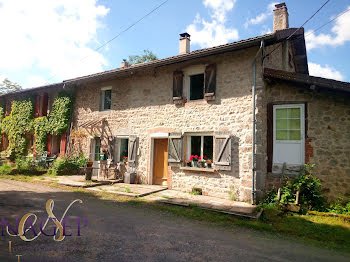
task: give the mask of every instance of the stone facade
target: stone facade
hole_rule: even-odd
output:
[[[348,98],[333,92],[323,92],[308,90],[289,83],[278,82],[276,83],[266,83],[263,107],[261,109],[261,122],[266,122],[267,112],[267,103],[283,103],[287,102],[292,103],[298,102],[305,103],[307,119],[305,147],[305,163],[315,164],[314,173],[321,181],[324,187],[324,192],[330,199],[334,199],[340,196],[350,195],[350,106],[348,102]],[[279,187],[281,180],[281,174],[277,174],[267,173],[265,181],[266,185],[265,190],[274,186]],[[262,125],[262,136],[266,138],[267,129],[267,125]],[[266,139],[262,139],[263,143],[261,149],[266,156]],[[263,161],[263,169],[266,169],[266,161]]]
[[[128,77],[107,82],[85,85],[78,88],[76,92],[73,121],[75,127],[88,120],[106,118],[106,124],[103,138],[105,142],[107,136],[137,135],[139,142],[139,153],[137,159],[137,172],[143,183],[151,183],[151,141],[151,136],[155,133],[181,132],[186,134],[186,132],[228,132],[233,136],[232,143],[232,171],[217,171],[213,173],[185,171],[175,167],[171,167],[171,172],[168,176],[172,188],[187,191],[191,191],[193,187],[202,188],[203,194],[219,196],[225,198],[233,198],[244,201],[250,201],[251,193],[251,185],[252,101],[251,89],[252,85],[252,71],[251,64],[258,48],[251,48],[246,50],[229,53],[213,57],[198,59],[189,63],[183,63],[158,69],[157,72],[152,71],[140,73]],[[174,70],[185,70],[212,63],[217,63],[216,100],[212,101],[187,102],[182,105],[175,105],[172,100],[173,74]],[[112,110],[99,112],[99,95],[101,87],[112,86]],[[89,138],[81,142],[80,147],[87,155],[90,150]],[[260,76],[260,86],[262,81]]]

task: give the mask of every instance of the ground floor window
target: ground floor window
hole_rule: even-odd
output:
[[[95,142],[94,155],[94,159],[95,161],[99,161],[100,160],[101,148],[101,139],[99,138],[95,138]]]
[[[118,146],[119,144],[118,151],[118,158],[117,156],[118,161],[123,162],[126,156],[127,158],[128,156],[128,151],[129,139],[127,138],[119,138],[119,141]]]
[[[199,135],[191,135],[187,137],[187,159],[189,159],[191,155],[197,155],[201,157],[201,159],[210,160],[214,159],[213,158],[213,136],[207,135],[203,135],[197,134]]]

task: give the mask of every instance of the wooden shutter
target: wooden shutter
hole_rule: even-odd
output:
[[[45,93],[43,93],[42,104],[41,116],[47,116],[48,104],[48,95],[45,91]]]
[[[67,138],[67,133],[63,133],[61,136],[60,147],[60,155],[65,155],[66,150]]]
[[[215,100],[216,84],[216,64],[209,64],[205,69],[205,99],[208,100]]]
[[[227,134],[228,135],[216,135],[215,138],[215,160],[214,165],[215,163],[215,169],[220,170],[231,170],[232,161],[231,160],[231,145],[232,141],[231,136]]]
[[[129,140],[128,157],[128,162],[131,163],[135,163],[136,159],[137,151],[137,137],[135,136],[129,136]]]
[[[53,135],[49,134],[47,136],[47,147],[46,145],[47,149],[48,155],[49,156],[51,155],[52,145],[52,136]]]
[[[273,151],[273,105],[274,104],[270,103],[268,104],[267,105],[267,172],[272,172]]]
[[[183,159],[183,137],[181,133],[171,133],[169,134],[168,143],[168,163],[182,163]]]
[[[36,118],[40,116],[40,95],[36,95],[35,102],[35,112],[34,117]]]
[[[181,71],[175,71],[173,74],[173,100],[175,104],[179,104],[183,102],[183,72]]]

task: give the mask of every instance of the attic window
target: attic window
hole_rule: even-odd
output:
[[[195,75],[191,75],[190,78],[190,100],[199,100],[204,98],[204,74],[197,74]]]

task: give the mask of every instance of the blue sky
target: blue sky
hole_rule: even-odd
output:
[[[0,0],[0,23],[7,26],[1,26],[0,30],[2,37],[0,44],[0,80],[5,77],[20,84],[26,88],[59,81],[73,77],[88,74],[119,67],[122,60],[130,55],[139,54],[145,49],[151,50],[160,58],[177,55],[179,34],[188,30],[191,35],[191,50],[212,46],[260,35],[272,31],[274,1],[252,0],[171,0],[149,16],[106,46],[96,52],[96,48],[116,35],[165,0],[130,0],[126,1],[96,0],[35,0],[31,1],[19,0]],[[349,59],[350,49],[350,11],[321,30],[308,36],[307,43],[310,74],[346,81],[350,81],[350,63]],[[299,0],[286,1],[288,9],[290,27],[298,27],[326,1],[313,0],[307,1]],[[307,33],[325,23],[338,14],[350,7],[349,0],[332,0],[304,27]]]

